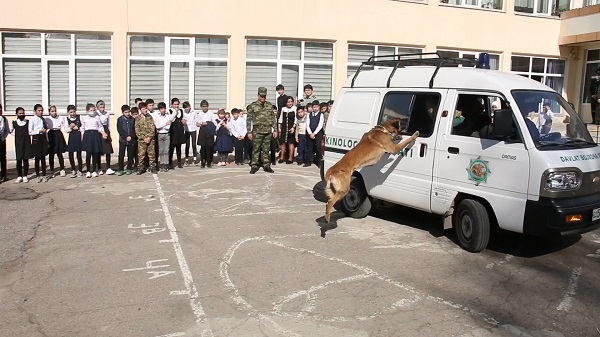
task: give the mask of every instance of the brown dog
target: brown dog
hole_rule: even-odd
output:
[[[393,143],[397,138],[403,121],[399,119],[390,119],[381,125],[377,125],[363,135],[361,139],[357,145],[346,153],[337,163],[327,170],[325,177],[326,186],[325,190],[328,200],[326,207],[326,220],[329,224],[333,205],[343,198],[349,192],[352,174],[357,169],[377,163],[385,153],[397,154],[412,142],[419,136],[418,130],[411,136],[398,144]]]

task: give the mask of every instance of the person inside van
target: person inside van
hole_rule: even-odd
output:
[[[491,124],[491,119],[487,113],[484,105],[480,101],[481,97],[473,95],[460,95],[458,101],[456,109],[462,112],[463,122],[454,127],[452,133],[457,135],[478,137],[481,129]]]

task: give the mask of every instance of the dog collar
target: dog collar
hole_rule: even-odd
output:
[[[389,135],[392,140],[394,140],[395,137],[394,136],[391,132],[384,127],[380,125],[377,125],[372,128],[377,129],[379,129],[383,131]]]

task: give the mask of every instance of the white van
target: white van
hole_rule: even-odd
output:
[[[489,55],[483,54],[478,59],[443,58],[437,53],[370,57],[345,84],[337,95],[326,126],[324,162],[321,166],[322,175],[359,141],[363,134],[386,119],[398,117],[409,119],[404,135],[420,131],[420,137],[399,155],[384,155],[378,164],[355,171],[350,192],[335,206],[348,216],[358,218],[368,214],[374,201],[387,201],[444,216],[444,228],[454,227],[460,246],[469,252],[480,252],[487,247],[491,229],[495,226],[510,231],[535,235],[568,235],[585,233],[600,227],[600,148],[593,141],[585,125],[569,103],[554,90],[534,80],[519,75],[489,70]]]

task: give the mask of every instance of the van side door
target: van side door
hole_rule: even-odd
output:
[[[415,131],[419,131],[420,136],[400,154],[385,154],[377,164],[364,168],[361,171],[366,187],[370,195],[376,198],[426,211],[431,211],[431,195],[436,138],[438,132],[435,132],[443,97],[445,97],[447,90],[442,89],[438,90],[419,89],[419,90],[401,90],[388,91],[383,98],[380,113],[376,124],[381,124],[391,118],[401,118],[404,122],[403,139],[411,136]]]
[[[488,201],[496,214],[500,227],[520,232],[528,190],[529,172],[529,153],[521,139],[518,124],[514,123],[515,132],[513,139],[500,140],[493,137],[492,132],[493,113],[496,105],[503,109],[510,109],[504,97],[496,93],[450,90],[449,94],[456,99],[448,99],[445,108],[447,117],[441,119],[436,149],[435,177],[432,198],[432,212],[442,214],[448,210],[457,193],[463,193],[482,198]]]

